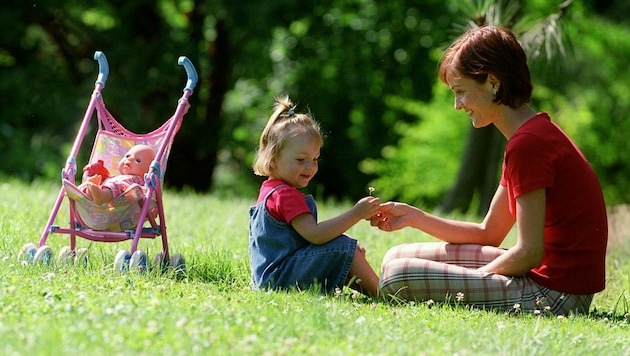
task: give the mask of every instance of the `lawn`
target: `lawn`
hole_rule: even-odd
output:
[[[88,354],[93,355],[131,353],[145,355],[238,354],[415,355],[630,355],[630,208],[623,206],[611,209],[606,291],[596,295],[589,315],[559,317],[489,312],[470,308],[465,305],[409,304],[388,303],[354,294],[346,289],[335,295],[322,296],[313,291],[293,292],[255,292],[250,290],[247,251],[248,221],[247,210],[252,199],[166,191],[165,202],[170,251],[185,255],[188,270],[182,279],[168,273],[120,273],[112,267],[117,250],[131,248],[131,243],[97,243],[79,239],[79,247],[89,248],[88,267],[60,265],[23,265],[16,260],[21,246],[28,242],[37,243],[59,189],[58,184],[41,182],[29,185],[5,178],[0,185],[0,355]],[[411,229],[385,234],[362,222],[349,231],[367,248],[369,262],[378,270],[381,259],[389,247],[408,241],[430,241],[429,237]],[[319,202],[320,218],[325,219],[348,207],[347,203]],[[55,254],[69,242],[66,235],[51,235],[47,242]],[[160,240],[141,240],[139,247],[152,256],[161,250]],[[67,209],[65,204],[57,224],[67,224]]]

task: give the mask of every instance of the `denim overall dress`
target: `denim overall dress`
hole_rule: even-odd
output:
[[[324,244],[318,245],[313,244],[304,239],[290,224],[279,221],[272,216],[266,207],[267,199],[279,188],[286,185],[282,184],[273,188],[262,201],[249,208],[250,221],[249,225],[249,249],[252,287],[256,290],[261,288],[266,289],[289,289],[296,288],[300,290],[307,289],[313,285],[319,285],[326,292],[330,292],[337,288],[342,288],[348,276],[355,252],[357,241],[347,235],[343,234]],[[306,202],[314,217],[317,221],[317,209],[315,201],[311,195],[305,195]]]

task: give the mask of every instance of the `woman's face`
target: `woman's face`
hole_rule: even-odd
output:
[[[497,111],[496,110],[500,107],[494,102],[495,96],[492,91],[493,85],[489,77],[485,83],[481,84],[474,80],[469,78],[463,77],[451,72],[446,78],[449,86],[455,95],[455,110],[464,110],[472,120],[472,124],[475,128],[479,128],[487,126],[495,120]],[[494,85],[494,89],[498,90],[498,86]]]

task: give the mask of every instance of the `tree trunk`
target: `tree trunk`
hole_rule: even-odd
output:
[[[478,129],[471,127],[468,136],[460,167],[455,184],[447,194],[439,207],[440,211],[446,213],[454,211],[467,212],[476,194],[478,195],[478,205],[476,211],[477,215],[484,215],[490,204],[498,183],[500,172],[501,153],[503,148],[503,138],[493,125]]]
[[[205,73],[198,63],[204,60],[197,54],[198,64],[194,62],[199,73],[199,83],[191,99],[191,107],[188,120],[184,120],[181,130],[175,140],[174,148],[169,165],[170,174],[169,185],[180,189],[187,186],[199,192],[206,192],[212,189],[212,176],[217,163],[217,154],[219,146],[219,138],[222,126],[220,114],[229,83],[228,76],[230,72],[228,32],[223,19],[218,19],[215,26],[216,38],[210,45],[207,53],[201,54],[208,57],[210,71]],[[195,43],[203,42],[203,25],[205,18],[204,7],[197,5],[191,19],[192,32],[189,39]]]

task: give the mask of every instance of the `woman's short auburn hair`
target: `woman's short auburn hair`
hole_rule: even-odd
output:
[[[439,76],[442,82],[447,84],[447,75],[455,75],[470,78],[480,83],[485,83],[489,74],[494,75],[500,82],[499,90],[494,101],[499,104],[504,104],[516,108],[528,103],[533,89],[526,55],[522,47],[511,30],[505,28],[490,26],[484,26],[469,30],[460,36],[453,44],[448,47],[443,56],[439,68]]]

